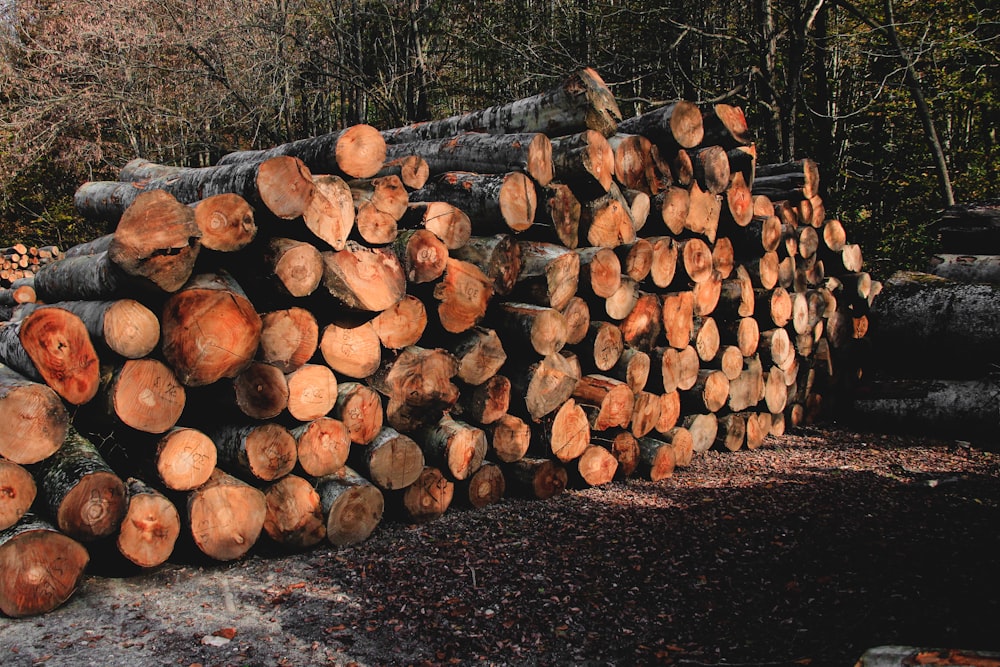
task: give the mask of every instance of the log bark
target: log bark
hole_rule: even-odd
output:
[[[412,523],[426,523],[441,517],[451,504],[454,497],[455,487],[454,482],[445,477],[442,471],[432,466],[425,466],[414,483],[401,492],[400,499],[400,505],[406,520]]]
[[[332,133],[294,141],[264,150],[236,151],[219,158],[218,165],[258,164],[278,156],[292,156],[298,158],[313,172],[319,174],[332,174],[343,177],[366,178],[374,176],[383,165],[386,158],[386,143],[380,132],[367,124],[358,124]]]
[[[341,420],[326,416],[322,416],[292,428],[290,432],[296,441],[297,461],[303,472],[312,477],[322,477],[336,472],[345,465],[350,451],[351,441],[346,425]]]
[[[553,174],[556,181],[569,185],[576,197],[583,201],[595,198],[607,193],[611,186],[614,176],[614,152],[607,140],[601,133],[593,130],[587,130],[581,133],[558,137],[551,141],[551,147]]]
[[[347,308],[365,312],[380,312],[400,301],[405,293],[406,281],[404,270],[395,254],[385,249],[365,247],[349,240],[343,250],[322,252],[324,267],[322,283],[331,295]]]
[[[511,302],[498,303],[498,321],[494,322],[496,330],[513,345],[520,343],[529,345],[538,355],[545,356],[559,352],[566,343],[567,333],[565,319],[559,311],[552,308],[530,304]]]
[[[511,300],[524,302],[555,309],[561,311],[576,294],[579,281],[581,261],[580,255],[572,250],[560,245],[548,243],[518,241],[521,267],[510,295]]]
[[[367,539],[382,521],[385,502],[383,493],[369,481],[353,470],[345,467],[341,471],[318,478],[314,483],[321,500],[323,514],[326,519],[326,537],[331,544],[338,547],[362,542]]]
[[[657,482],[672,476],[676,465],[676,458],[673,442],[668,442],[650,437],[638,438],[639,452],[639,464],[637,472],[647,479]]]
[[[503,375],[495,374],[482,383],[461,388],[458,401],[452,412],[466,420],[482,425],[492,425],[508,413],[510,404],[511,384],[510,379]]]
[[[454,171],[462,171],[480,173],[505,173],[515,171],[524,172],[541,186],[547,186],[553,179],[554,173],[551,142],[547,136],[539,132],[491,134],[478,132],[467,132],[437,140],[427,140],[392,144],[387,147],[386,159],[398,159],[410,155],[417,155],[426,162],[430,175]]]
[[[496,463],[486,463],[466,480],[455,483],[454,499],[457,504],[479,509],[498,502],[504,497],[506,489],[506,481],[502,468]]]
[[[1000,284],[1000,255],[951,254],[945,253],[940,253],[933,256],[929,263],[928,272],[934,275],[960,282]]]
[[[350,467],[360,473],[383,491],[389,491],[407,488],[416,481],[425,467],[425,457],[418,443],[410,437],[389,426],[385,426],[365,448],[353,448],[349,459]]]
[[[6,530],[17,523],[30,509],[37,495],[37,486],[31,473],[25,467],[0,457],[0,531]]]
[[[70,421],[69,413],[57,393],[46,384],[30,380],[11,368],[0,365],[0,422],[6,426],[0,430],[0,457],[15,463],[25,465],[39,462],[55,453],[65,440]]]
[[[474,234],[480,237],[497,233],[522,232],[533,226],[537,207],[537,195],[531,179],[523,173],[513,172],[502,174],[479,174],[471,172],[449,172],[430,178],[423,188],[409,193],[410,202],[445,202],[459,209],[469,216]]]
[[[0,325],[0,361],[30,380],[44,382],[67,402],[73,405],[84,405],[95,396],[99,388],[99,358],[84,324],[77,315],[59,308],[39,308],[29,313],[19,320]]]
[[[31,469],[39,489],[39,501],[60,531],[77,540],[88,542],[114,534],[118,530],[125,512],[125,485],[121,478],[113,471],[91,441],[71,427],[59,450]]]
[[[77,315],[85,326],[92,342],[103,344],[104,348],[118,356],[128,359],[137,359],[147,356],[155,349],[160,340],[160,323],[156,314],[136,299],[124,298],[105,301],[61,301],[44,305],[47,307],[57,307]],[[16,315],[22,317],[43,304],[25,304],[17,309]]]
[[[240,286],[226,273],[197,274],[181,289],[167,299],[161,319],[162,353],[180,382],[188,387],[203,386],[224,378],[235,377],[252,362],[260,341],[262,320]]]
[[[256,488],[220,470],[215,470],[206,482],[187,494],[186,521],[196,547],[206,556],[219,561],[233,561],[245,555],[259,539],[266,515],[266,501],[264,493]]]
[[[737,413],[729,413],[718,418],[718,429],[715,444],[715,448],[734,452],[740,450],[746,441],[746,432],[747,426],[745,417],[741,414]]]
[[[175,505],[161,492],[136,478],[128,478],[126,482],[127,494],[125,514],[116,539],[116,545],[119,553],[129,561],[142,568],[153,568],[165,563],[171,555],[181,531],[181,522],[180,515]]]
[[[225,468],[235,474],[246,475],[248,479],[269,482],[276,480],[292,471],[297,461],[296,441],[287,428],[272,422],[256,422],[244,424],[234,424],[218,426],[207,431],[218,449],[218,466]]]
[[[286,373],[299,368],[315,355],[319,342],[319,326],[312,312],[304,308],[294,306],[289,308],[272,311],[261,315],[262,326],[257,357],[260,361],[274,366]]]
[[[507,487],[512,495],[534,499],[545,500],[560,494],[565,490],[568,480],[568,471],[562,463],[548,458],[526,457],[514,462],[503,466],[504,475],[508,483]]]
[[[104,301],[120,298],[132,292],[143,291],[136,282],[112,262],[106,249],[96,254],[69,255],[58,261],[43,266],[35,276],[34,284],[37,301],[49,303],[78,300],[83,301]]]
[[[389,146],[387,146],[387,155],[385,163],[374,176],[379,177],[394,175],[398,177],[408,190],[420,189],[426,182],[430,174],[429,166],[426,160],[418,155],[406,155],[396,158],[387,157]]]
[[[0,531],[0,568],[5,574],[0,580],[0,611],[8,617],[19,618],[47,613],[58,607],[72,596],[83,576],[89,561],[89,555],[85,547],[75,540],[63,534],[41,517],[29,512],[13,526]]]
[[[701,113],[697,106],[689,102],[681,100],[638,115],[620,122],[617,129],[620,132],[645,136],[664,150],[676,149],[677,147],[692,148],[700,144],[704,137],[704,125]]]
[[[305,478],[294,474],[289,474],[271,484],[264,490],[265,502],[265,514],[263,530],[272,540],[283,547],[291,549],[303,549],[314,546],[326,538],[326,523],[319,494],[311,482]]]
[[[425,139],[445,138],[467,132],[486,132],[496,134],[530,132],[542,132],[549,136],[562,136],[589,129],[595,130],[606,136],[614,135],[621,113],[613,95],[596,71],[589,67],[575,72],[553,88],[533,96],[458,116],[383,131],[382,135],[389,144]]]

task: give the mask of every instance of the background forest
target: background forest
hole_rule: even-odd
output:
[[[264,147],[365,122],[383,129],[505,102],[544,91],[581,66],[594,67],[613,90],[626,117],[677,99],[736,104],[746,111],[763,164],[810,156],[820,164],[827,211],[842,220],[865,251],[865,263],[876,276],[901,267],[921,268],[934,240],[928,226],[948,203],[994,200],[1000,165],[996,128],[1000,113],[1000,6],[993,0],[757,0],[745,4],[670,0],[526,0],[446,2],[441,0],[169,0],[152,3],[129,0],[0,0],[0,242],[54,243],[64,247],[105,233],[73,215],[72,194],[84,180],[113,179],[122,165],[134,156],[171,164],[204,167],[233,149]]]

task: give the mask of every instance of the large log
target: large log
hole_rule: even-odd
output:
[[[376,486],[350,468],[344,467],[340,471],[316,479],[314,483],[321,500],[323,513],[326,519],[326,539],[335,546],[343,546],[358,543],[366,540],[381,522],[384,510],[384,496]]]
[[[57,608],[72,596],[84,574],[90,558],[86,548],[78,542],[58,531],[54,526],[35,514],[28,513],[15,525],[0,531],[0,570],[5,574],[0,579],[0,611],[7,616],[16,618],[42,614]]]
[[[222,193],[204,199],[194,204],[194,221],[201,233],[200,242],[202,248],[219,252],[235,252],[242,249],[251,243],[257,234],[257,228],[253,208],[242,196],[232,193]]]
[[[44,307],[57,307],[77,315],[86,327],[92,342],[102,344],[104,348],[118,356],[128,359],[139,359],[151,353],[160,341],[160,323],[156,314],[136,299],[124,298],[105,301],[61,301],[44,305]],[[44,304],[33,303],[20,305],[14,316],[21,317]]]
[[[446,172],[429,179],[423,188],[410,192],[409,199],[413,202],[447,202],[470,216],[473,234],[483,236],[498,233],[523,232],[532,226],[537,208],[537,195],[534,184],[528,176],[520,172],[511,172],[500,174],[481,174],[470,172]]]
[[[264,492],[220,470],[215,470],[206,482],[187,494],[186,513],[186,523],[196,547],[208,557],[221,561],[235,560],[246,554],[257,542],[261,533],[266,515],[266,502]]]
[[[90,401],[97,393],[99,386],[99,359],[85,325],[77,315],[59,308],[39,308],[25,315],[22,319],[0,325],[0,361],[31,380],[45,383],[70,404],[81,405]]]
[[[180,418],[186,404],[186,393],[171,369],[161,361],[151,358],[129,359],[117,364],[106,364],[102,373],[101,386],[97,399],[104,414],[113,423],[119,423],[142,432],[158,434],[164,433],[174,426]]]
[[[501,467],[494,463],[486,463],[468,478],[455,484],[454,499],[456,503],[479,509],[498,502],[504,496],[506,488],[506,481]]]
[[[71,427],[64,442],[58,451],[31,469],[39,488],[39,500],[58,528],[69,536],[82,541],[92,541],[113,534],[118,530],[125,512],[125,484],[111,468],[91,441]]]
[[[357,124],[339,131],[294,141],[264,150],[236,151],[223,156],[218,162],[219,166],[244,163],[257,164],[278,156],[292,156],[298,158],[313,172],[319,174],[331,174],[343,177],[366,178],[374,176],[383,165],[386,158],[386,143],[377,129],[365,124]]]
[[[389,426],[385,426],[366,447],[353,448],[349,457],[350,467],[360,473],[383,491],[403,489],[416,481],[425,466],[425,458],[422,450],[415,440]]]
[[[319,326],[312,312],[304,308],[294,306],[261,314],[262,325],[257,358],[280,369],[284,372],[290,372],[300,367],[313,357],[319,345]]]
[[[174,428],[156,440],[148,454],[155,478],[167,489],[177,491],[190,491],[207,482],[215,469],[218,459],[218,452],[215,443],[203,431],[184,426]]]
[[[551,137],[562,136],[589,129],[595,130],[606,136],[614,135],[621,114],[614,96],[596,71],[586,67],[571,74],[559,84],[545,92],[529,97],[462,115],[383,131],[382,135],[389,144],[426,139],[440,139],[468,132],[485,132],[495,134],[534,132],[541,132]]]
[[[297,461],[297,450],[295,437],[284,427],[276,423],[268,422],[254,422],[242,424],[230,424],[217,426],[207,431],[216,445],[218,452],[218,465],[225,468],[233,474],[245,476],[249,479],[267,482],[273,481],[292,472]]]
[[[487,448],[486,434],[483,430],[465,422],[459,421],[445,415],[436,423],[422,429],[414,435],[425,454],[426,461],[448,475],[451,480],[463,480],[468,478],[483,464]]]
[[[939,219],[934,226],[939,238],[939,251],[949,253],[981,253],[1000,254],[1000,207],[995,202],[982,204],[976,203],[951,206],[942,211]]]
[[[521,418],[511,414],[505,414],[500,417],[492,424],[485,427],[489,437],[489,448],[490,458],[506,463],[510,463],[524,458],[528,454],[531,443],[531,426]]]
[[[420,156],[427,164],[430,175],[453,171],[463,171],[481,173],[506,173],[512,171],[523,171],[541,186],[546,186],[553,178],[552,146],[548,137],[541,133],[514,133],[492,134],[477,132],[468,132],[443,139],[389,144],[385,157],[390,160],[412,155]]]
[[[353,444],[364,445],[370,443],[383,428],[384,418],[384,413],[380,397],[375,390],[359,382],[340,382],[338,386],[338,394],[336,403],[329,416],[337,419],[344,423],[350,440]]]
[[[382,350],[378,333],[370,320],[359,324],[353,322],[331,323],[324,327],[319,343],[319,348],[324,361],[336,372],[357,379],[366,378],[376,371],[382,360]]]
[[[260,341],[262,320],[241,288],[229,274],[221,273],[196,274],[183,288],[169,297],[164,305],[161,323],[162,351],[181,383],[190,387],[207,385],[226,377],[234,377],[252,362]]]
[[[493,281],[493,294],[508,295],[514,287],[521,273],[522,261],[522,245],[511,234],[498,234],[485,237],[472,237],[460,247],[451,250],[450,256],[456,259],[474,265]]]
[[[0,431],[0,456],[15,463],[24,465],[38,462],[53,454],[64,442],[69,424],[69,413],[57,393],[46,384],[30,380],[10,368],[0,365],[0,422],[5,426]]]
[[[426,523],[440,517],[450,506],[454,497],[455,483],[446,477],[442,471],[432,466],[425,466],[416,480],[399,494],[398,498],[399,506],[406,520],[412,523]]]

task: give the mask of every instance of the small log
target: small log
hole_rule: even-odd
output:
[[[718,418],[718,428],[714,448],[717,449],[735,452],[742,448],[746,440],[746,435],[747,423],[744,415],[737,413],[729,413]]]
[[[160,336],[160,323],[155,313],[137,300],[125,298],[105,301],[64,301],[48,304],[44,307],[57,307],[77,315],[85,325],[92,342],[103,343],[104,347],[119,356],[129,359],[138,359],[151,353],[159,342]],[[26,304],[16,311],[22,317],[42,304]]]
[[[611,319],[617,321],[621,321],[628,317],[639,302],[640,292],[638,283],[624,275],[621,279],[620,287],[609,297],[605,300],[604,309],[606,315]]]
[[[508,357],[495,330],[480,327],[476,327],[459,335],[446,346],[458,362],[457,378],[469,385],[476,386],[481,385],[499,372]]]
[[[651,360],[650,353],[632,347],[628,347],[623,349],[617,360],[607,373],[610,376],[626,383],[633,393],[637,394],[645,388],[650,376]]]
[[[743,264],[747,271],[754,288],[761,288],[767,290],[772,289],[778,285],[781,269],[780,270],[781,263],[777,252],[769,251],[759,257],[748,260]]]
[[[339,382],[338,387],[338,394],[336,403],[329,416],[339,420],[345,425],[351,442],[360,445],[365,445],[371,442],[382,429],[384,421],[384,413],[380,397],[374,389],[358,382]]]
[[[171,555],[181,531],[181,519],[176,506],[161,492],[136,478],[129,478],[126,482],[127,493],[125,514],[115,543],[120,554],[139,567],[148,568],[156,567],[166,562]]]
[[[762,328],[783,327],[790,321],[792,313],[792,297],[785,288],[779,286],[769,290],[755,290],[755,316]]]
[[[81,405],[91,400],[97,393],[99,386],[99,360],[85,325],[77,315],[59,308],[38,308],[15,322],[0,325],[0,361],[30,380],[44,382],[69,404]]]
[[[548,243],[534,242],[518,242],[521,265],[514,287],[511,291],[511,300],[520,301],[562,310],[576,293],[579,280],[581,260],[579,254],[563,246]]]
[[[559,183],[551,183],[547,186],[538,188],[537,197],[538,207],[533,228],[537,229],[550,228],[556,240],[569,248],[575,249],[579,244],[579,228],[582,212],[581,203],[568,185]]]
[[[689,188],[678,185],[672,185],[656,195],[651,201],[650,210],[650,223],[661,233],[659,229],[660,224],[674,237],[681,235],[685,230],[685,225],[690,212],[691,200]]]
[[[257,423],[223,425],[207,431],[218,449],[218,465],[230,469],[235,473],[247,475],[250,479],[268,482],[276,480],[292,471],[297,461],[296,440],[286,428],[276,423],[265,422]]]
[[[346,242],[354,227],[357,215],[350,186],[341,178],[335,175],[321,175],[313,177],[313,194],[302,214],[302,220],[313,236],[327,243],[335,252],[344,249]]]
[[[654,429],[661,435],[670,433],[677,425],[679,421],[681,413],[680,394],[676,391],[667,392],[660,395],[660,417]]]
[[[577,134],[566,135],[551,140],[551,149],[553,174],[556,181],[568,184],[578,198],[582,201],[603,195],[609,191],[614,175],[614,152],[607,140],[601,133],[593,130],[587,130]]]
[[[83,576],[89,561],[89,554],[83,545],[60,532],[47,521],[29,512],[14,525],[0,531],[0,568],[5,574],[0,580],[0,611],[8,617],[17,618],[43,614],[57,608],[72,596]]]
[[[265,504],[265,514],[263,529],[272,540],[281,546],[292,549],[304,549],[320,543],[326,536],[326,523],[319,493],[310,481],[298,475],[289,474],[271,484],[264,490]]]
[[[759,359],[748,359],[744,369],[735,380],[730,381],[728,408],[733,412],[741,412],[758,404],[763,398],[764,387],[762,365]]]
[[[436,424],[426,427],[415,434],[415,438],[423,449],[426,461],[448,475],[451,480],[465,480],[481,466],[486,455],[487,445],[486,435],[483,430],[465,422],[459,421],[445,415]]]
[[[595,369],[602,372],[610,371],[622,355],[624,348],[624,340],[620,328],[612,323],[600,321],[592,321],[589,326],[587,334],[582,342],[574,347],[588,362],[592,362]]]
[[[538,354],[544,356],[556,353],[562,349],[566,343],[567,333],[565,319],[559,311],[552,308],[530,304],[511,302],[498,303],[498,321],[494,322],[496,328],[503,338],[509,337],[510,345],[526,343]]]
[[[589,245],[610,248],[634,242],[636,238],[636,224],[631,212],[631,208],[616,185],[612,182],[607,193],[593,198],[584,200],[581,207],[580,227],[581,235]]]
[[[588,334],[591,322],[590,308],[586,300],[578,296],[573,296],[560,312],[564,317],[566,325],[566,345],[576,345],[583,341]]]
[[[633,412],[630,422],[630,432],[636,437],[643,437],[652,432],[660,421],[661,417],[662,404],[661,395],[645,391],[635,392]]]
[[[434,297],[439,303],[437,308],[438,318],[443,328],[450,333],[459,333],[469,330],[481,321],[485,315],[493,294],[493,281],[474,265],[454,258],[448,258],[444,276],[434,284]]]
[[[374,177],[397,176],[408,190],[420,189],[426,182],[430,174],[430,169],[426,160],[422,156],[410,154],[394,158],[388,157],[389,146],[387,146],[387,156],[385,162]]]
[[[690,344],[694,346],[699,358],[702,362],[708,362],[716,357],[720,348],[720,335],[716,319],[712,317],[696,315],[692,320],[691,337]]]
[[[407,294],[399,302],[379,313],[371,320],[371,324],[382,345],[389,350],[398,350],[417,343],[422,336],[427,326],[427,313],[423,301],[413,295]]]
[[[678,242],[679,251],[676,274],[674,282],[678,285],[686,286],[707,280],[715,270],[713,260],[711,247],[704,241],[698,238],[688,238]]]
[[[431,178],[424,187],[409,194],[410,202],[446,202],[463,211],[471,220],[473,234],[483,236],[499,233],[523,232],[533,225],[537,204],[537,195],[531,179],[523,173],[513,172],[502,174],[480,174],[469,172],[447,172]]]
[[[717,412],[725,406],[729,397],[730,381],[722,371],[707,369],[703,369],[698,372],[698,377],[693,387],[681,393],[682,408],[686,412]]]
[[[757,351],[760,337],[760,330],[757,321],[752,317],[744,317],[733,320],[729,319],[722,320],[720,329],[720,343],[724,345],[735,345],[744,357],[752,356]]]
[[[65,439],[70,420],[68,411],[56,392],[46,384],[30,380],[8,367],[0,365],[0,422],[6,426],[0,430],[0,457],[21,465],[36,463],[50,456],[59,449]]]
[[[383,516],[385,502],[383,493],[373,484],[353,470],[345,467],[338,472],[318,478],[313,482],[320,497],[323,514],[326,519],[326,537],[331,544],[338,547],[362,542],[368,538],[381,522]]]
[[[419,409],[431,420],[436,419],[433,413],[451,408],[458,400],[458,388],[452,381],[458,373],[458,362],[450,352],[439,348],[425,348],[411,345],[383,362],[379,369],[368,378],[368,384],[393,402]]]
[[[725,376],[731,381],[737,378],[743,369],[743,356],[741,350],[734,345],[721,346],[716,356],[704,364],[706,368],[722,371]]]
[[[651,237],[647,239],[652,245],[653,252],[649,278],[655,286],[661,289],[665,289],[673,283],[676,272],[678,256],[678,247],[675,240],[671,237]]]
[[[692,333],[694,310],[694,294],[690,290],[666,293],[662,297],[662,321],[667,343],[677,349],[682,349],[690,344]]]
[[[189,528],[195,545],[206,556],[219,561],[233,561],[245,555],[259,539],[266,516],[266,499],[263,492],[220,470],[215,470],[205,483],[187,494],[186,513],[186,524]]]
[[[352,196],[356,211],[355,220],[355,229],[362,242],[371,245],[381,245],[393,242],[398,233],[398,221],[407,212],[409,196],[400,179],[394,175],[381,178],[351,182]]]
[[[200,242],[202,248],[219,252],[236,252],[250,244],[256,236],[258,230],[253,209],[241,195],[230,193],[223,193],[208,197],[194,204],[194,221],[201,233]]]
[[[563,463],[567,463],[579,457],[590,443],[591,429],[586,411],[572,397],[564,401],[554,412],[541,418],[533,428],[534,432],[532,440],[538,450],[548,457],[553,457]]]
[[[37,495],[37,486],[31,473],[21,465],[0,457],[0,532],[14,525],[26,514],[31,507]]]
[[[624,187],[653,194],[654,186],[657,181],[652,155],[652,143],[647,137],[631,134],[618,133],[607,138],[614,154],[614,176],[616,181]]]
[[[519,417],[511,414],[504,414],[493,423],[484,427],[488,436],[489,454],[501,462],[509,463],[519,460],[528,454],[531,443],[531,428],[529,424]]]
[[[638,438],[639,455],[637,472],[647,479],[657,482],[672,476],[676,465],[675,443],[650,437]]]
[[[555,353],[546,356],[539,360],[529,364],[525,359],[515,360],[515,364],[506,371],[512,382],[512,396],[523,397],[524,404],[523,409],[532,420],[538,420],[556,410],[571,396],[579,377],[578,368],[562,355]],[[512,409],[519,408],[523,406],[511,405]],[[516,361],[524,364],[523,368]]]
[[[335,132],[294,141],[264,150],[234,151],[220,158],[217,164],[226,165],[245,163],[259,163],[278,156],[293,156],[301,160],[308,168],[316,173],[361,178],[370,178],[382,167],[386,157],[386,143],[379,131],[367,124],[357,124]]]
[[[405,293],[406,280],[403,268],[395,254],[386,249],[368,248],[349,240],[341,251],[326,251],[321,253],[324,263],[323,284],[332,296],[349,309],[368,312],[380,312],[400,301]]]
[[[398,222],[398,227],[402,229],[413,229],[422,228],[431,232],[441,240],[449,250],[459,249],[469,241],[472,231],[471,219],[463,210],[444,201],[415,202],[411,200],[406,212]]]
[[[580,404],[592,406],[598,409],[589,417],[590,428],[594,430],[606,430],[613,427],[627,427],[631,421],[634,408],[634,395],[630,387],[622,381],[602,375],[585,375],[579,381],[572,395]]]
[[[289,431],[295,439],[298,464],[306,474],[312,477],[321,477],[334,473],[346,464],[351,444],[350,436],[344,422],[328,416],[322,416],[293,428]]]
[[[61,448],[31,469],[38,485],[40,502],[59,530],[78,540],[88,542],[113,534],[118,530],[125,512],[125,485],[121,478],[113,471],[91,441],[71,427]]]
[[[496,463],[486,463],[467,479],[455,483],[454,501],[459,504],[479,509],[498,502],[504,497],[506,489],[506,480],[502,468]]]
[[[576,250],[580,260],[578,283],[578,287],[583,288],[583,294],[604,299],[611,297],[619,288],[622,282],[622,271],[621,262],[613,249],[596,246],[590,246]]]
[[[318,288],[324,276],[324,264],[322,255],[315,245],[302,241],[279,237],[274,237],[268,240],[268,247],[263,254],[267,280],[277,286],[282,296],[303,297],[310,295]]]
[[[338,385],[336,377],[330,368],[321,364],[305,364],[285,376],[288,393],[287,409],[290,416],[301,422],[308,422],[319,418],[329,413],[336,403]]]
[[[319,344],[320,353],[327,365],[337,373],[359,379],[367,378],[377,370],[382,361],[382,349],[378,334],[372,322],[368,321],[358,324],[351,322],[329,324],[323,328]]]
[[[762,446],[770,430],[770,413],[751,411],[746,414],[746,443],[748,449],[753,450]]]
[[[408,521],[414,523],[426,523],[441,517],[451,504],[454,497],[455,484],[444,475],[441,470],[431,466],[425,466],[414,483],[401,492],[399,500],[402,511]]]
[[[425,465],[425,458],[422,450],[415,440],[389,426],[384,426],[371,442],[367,446],[360,448],[353,448],[349,458],[349,466],[360,473],[383,491],[388,491],[402,489],[414,483],[420,475]]]
[[[272,311],[261,315],[262,325],[257,357],[260,361],[274,366],[286,373],[299,368],[315,355],[319,341],[319,328],[315,317],[312,312],[304,308],[294,306],[289,308]]]
[[[396,237],[391,247],[399,259],[407,280],[411,283],[427,283],[438,279],[444,272],[449,254],[447,248],[443,242],[431,232],[425,229],[405,230]]]
[[[175,427],[157,439],[152,448],[151,461],[157,479],[167,489],[177,491],[190,491],[206,483],[217,466],[218,454],[215,443],[202,431],[188,427]]]
[[[728,237],[720,237],[716,241],[712,248],[713,269],[720,274],[723,280],[728,279],[736,268],[735,257],[735,252],[732,243]]]
[[[728,149],[752,145],[753,139],[743,109],[737,106],[719,103],[702,108],[704,134],[702,142],[707,145],[720,145]]]
[[[515,462],[507,464],[502,467],[507,483],[507,487],[511,495],[541,500],[545,500],[560,494],[565,490],[568,480],[568,472],[565,466],[560,462],[547,458],[525,457]]]
[[[627,431],[619,429],[602,432],[592,433],[592,444],[606,448],[614,457],[617,462],[617,467],[615,474],[615,480],[624,480],[632,476],[639,463],[639,450],[637,438]]]
[[[722,207],[722,196],[701,187],[697,180],[693,180],[689,188],[689,198],[690,202],[687,217],[684,222],[684,228],[690,232],[704,237],[710,243],[714,243],[718,236]]]
[[[662,330],[662,314],[663,308],[658,295],[653,293],[640,292],[636,303],[619,325],[624,343],[632,348],[643,351],[650,351],[661,338]]]
[[[692,148],[700,144],[704,137],[704,124],[701,112],[693,103],[681,100],[638,115],[620,122],[617,128],[619,132],[645,136],[662,149],[668,149],[676,147]]]
[[[468,421],[483,425],[489,425],[495,423],[507,413],[510,403],[511,382],[506,376],[495,374],[482,383],[461,388],[458,401],[453,409],[452,413]]]
[[[692,453],[702,453],[709,450],[716,439],[718,428],[718,419],[716,414],[711,412],[699,414],[687,414],[681,420],[682,427],[690,433],[692,440]]]
[[[550,136],[561,136],[591,128],[608,137],[614,133],[621,114],[614,96],[596,71],[590,68],[585,68],[572,73],[557,85],[547,91],[526,98],[465,114],[383,131],[383,136],[389,144],[424,139],[446,138],[468,132],[486,132],[496,134],[530,132],[543,132]]]
[[[721,294],[723,281],[721,275],[718,271],[713,270],[705,280],[694,284],[691,290],[694,298],[694,314],[696,317],[708,315],[716,310]]]
[[[716,195],[723,193],[728,186],[731,178],[729,159],[725,149],[718,145],[707,145],[700,148],[691,149],[687,152],[691,155],[694,179],[703,191]]]
[[[618,461],[612,452],[600,445],[589,445],[579,457],[574,460],[568,469],[571,479],[584,486],[593,487],[602,486],[612,482],[617,472]]]

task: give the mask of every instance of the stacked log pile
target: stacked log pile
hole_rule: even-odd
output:
[[[35,275],[42,266],[60,257],[62,253],[59,247],[54,245],[44,246],[29,246],[22,243],[15,243],[14,245],[0,249],[0,288],[15,288],[21,285],[30,283],[30,279]],[[21,296],[23,302],[30,299]]]
[[[918,431],[941,436],[993,443],[1000,434],[1000,269],[1000,206],[984,204],[952,207],[943,211],[936,227],[939,234],[938,253],[931,257],[926,272],[899,272],[891,277],[873,303],[870,334],[865,341],[864,377],[853,399],[853,416],[864,424],[911,432]]]
[[[7,615],[38,613],[65,600],[91,553],[113,542],[112,553],[140,567],[156,566],[184,546],[221,561],[242,557],[262,536],[291,548],[364,541],[386,514],[415,522],[432,520],[453,506],[481,507],[508,495],[547,499],[570,486],[596,486],[635,476],[660,481],[707,449],[757,448],[769,435],[818,418],[836,385],[838,351],[855,339],[868,304],[859,250],[824,209],[812,160],[760,165],[742,110],[722,103],[702,108],[684,100],[624,121],[608,87],[593,70],[583,70],[544,94],[462,116],[379,132],[365,125],[260,151],[233,152],[211,168],[177,168],[136,160],[123,168],[118,182],[85,183],[76,194],[78,211],[113,223],[114,233],[68,250],[34,277],[35,302],[15,306],[0,331],[2,433],[0,451],[21,504],[1,507],[0,555],[14,590],[1,594]],[[65,550],[75,543],[60,581],[36,583],[32,565]]]

